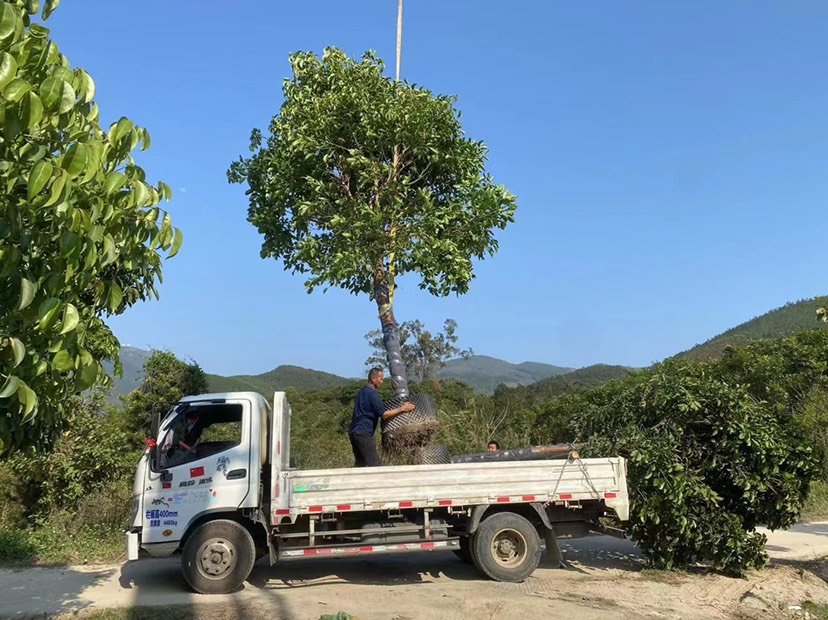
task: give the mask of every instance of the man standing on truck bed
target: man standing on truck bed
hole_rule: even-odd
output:
[[[374,437],[374,432],[380,419],[389,419],[401,414],[415,409],[415,404],[408,402],[395,409],[386,411],[378,390],[384,381],[383,368],[375,367],[369,371],[367,385],[360,389],[356,398],[352,422],[349,429],[349,437],[355,459],[355,467],[369,467],[381,465],[377,452]]]

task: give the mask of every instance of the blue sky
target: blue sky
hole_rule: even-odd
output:
[[[828,150],[828,2],[700,1],[489,2],[482,0],[406,0],[402,77],[437,92],[457,94],[467,136],[488,143],[490,172],[518,196],[517,222],[499,235],[500,253],[477,266],[477,278],[467,296],[436,299],[419,290],[414,279],[404,279],[394,301],[398,320],[419,319],[435,329],[449,316],[459,322],[460,345],[513,362],[533,360],[576,367],[601,362],[642,366],[657,361],[786,302],[828,292],[824,267]],[[176,193],[168,208],[186,237],[181,253],[166,264],[160,300],[142,304],[110,322],[123,344],[168,349],[220,374],[259,373],[285,363],[353,376],[361,374],[368,349],[362,334],[378,325],[374,302],[337,291],[307,295],[301,279],[283,271],[280,262],[259,259],[260,236],[247,221],[244,188],[226,184],[225,169],[246,149],[250,129],[266,126],[281,104],[281,81],[289,75],[288,53],[337,45],[352,55],[376,49],[393,72],[396,0],[278,2],[229,0],[116,2],[100,0],[64,0],[48,23],[61,51],[95,78],[102,117],[108,123],[124,114],[150,130],[154,145],[138,159],[151,180],[165,180]]]

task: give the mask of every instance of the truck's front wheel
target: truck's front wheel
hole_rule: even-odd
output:
[[[255,545],[249,532],[238,523],[228,520],[215,520],[199,526],[187,540],[182,551],[182,569],[185,580],[194,591],[203,594],[225,594],[236,590],[247,578],[252,570],[255,559]]]
[[[488,576],[498,581],[517,582],[525,580],[538,566],[541,553],[540,539],[536,530],[530,521],[518,514],[507,512],[495,513],[482,522],[472,539],[473,551],[472,556],[478,568]]]

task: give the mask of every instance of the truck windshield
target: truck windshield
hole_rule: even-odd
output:
[[[176,466],[213,455],[238,445],[241,441],[242,405],[229,403],[194,405],[185,403],[176,407],[163,425],[159,443],[161,447],[159,464],[162,469]]]

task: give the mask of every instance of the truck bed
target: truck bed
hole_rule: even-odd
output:
[[[395,466],[323,470],[294,470],[283,473],[275,497],[272,517],[275,523],[286,516],[354,511],[537,502],[573,502],[591,500],[604,500],[607,507],[613,509],[621,520],[628,520],[628,498],[626,484],[626,463],[622,457],[566,460],[522,461],[435,465]]]

